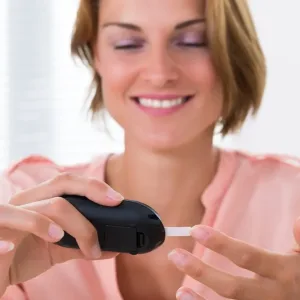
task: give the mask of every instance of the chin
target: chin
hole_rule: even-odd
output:
[[[127,113],[111,114],[118,124],[123,128],[125,136],[125,144],[129,146],[140,147],[153,152],[165,152],[186,151],[192,147],[197,148],[204,143],[211,143],[212,138],[216,121],[219,116],[219,109],[207,109],[209,113],[203,114],[198,107],[188,106],[180,112],[174,113],[168,116],[150,116],[141,112],[134,107],[132,112],[132,106],[130,106]]]
[[[139,142],[136,144],[138,144],[145,149],[149,150],[153,152],[164,152],[162,153],[172,152],[185,149],[195,143],[196,138],[192,136],[173,134],[162,133],[158,134],[147,134],[145,133],[141,136],[135,136],[135,140]]]

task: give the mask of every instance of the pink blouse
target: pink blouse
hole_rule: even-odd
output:
[[[300,215],[300,161],[295,159],[281,156],[256,156],[236,151],[222,150],[219,169],[213,181],[207,188],[202,199],[206,209],[202,223],[213,227],[233,237],[263,248],[282,253],[288,251],[294,246],[293,227],[295,221]],[[76,260],[55,266],[51,269],[35,278],[18,286],[10,286],[1,300],[64,300],[68,299],[77,300],[123,300],[117,285],[115,266],[115,259],[100,261],[90,261]],[[56,175],[61,172],[70,172],[82,175],[95,177],[102,181],[104,177],[105,165],[108,155],[103,155],[86,164],[70,166],[60,166],[45,157],[31,156],[20,161],[4,172],[0,182],[0,199],[2,203],[8,202],[12,194],[19,190],[31,187]],[[252,273],[236,266],[224,257],[220,256],[196,243],[193,252],[206,263],[231,274],[251,277]],[[191,287],[206,299],[215,300],[225,299],[205,286],[186,276],[181,284]]]

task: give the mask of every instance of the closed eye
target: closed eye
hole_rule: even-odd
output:
[[[138,49],[142,48],[142,45],[129,44],[127,45],[122,45],[113,47],[117,50],[131,50]],[[178,46],[183,47],[199,48],[207,46],[205,42],[202,43],[177,43]]]
[[[125,50],[129,49],[127,50],[134,49],[138,49],[142,47],[142,45],[128,44],[126,45],[122,45],[113,47],[117,50]]]
[[[204,43],[178,43],[179,46],[184,47],[189,47],[196,48],[205,47],[206,45],[206,43],[202,42]]]

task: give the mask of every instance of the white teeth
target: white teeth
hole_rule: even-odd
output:
[[[142,98],[138,98],[138,100],[139,104],[145,107],[160,108],[169,108],[177,106],[183,103],[184,102],[184,98],[180,98],[168,100],[159,100]]]

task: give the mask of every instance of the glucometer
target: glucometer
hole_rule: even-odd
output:
[[[75,207],[86,219],[90,221],[97,231],[99,243],[102,251],[106,251],[122,253],[129,253],[133,255],[151,252],[164,243],[166,236],[189,236],[189,227],[173,227],[166,228],[163,224],[159,216],[155,210],[143,203],[133,200],[123,200],[118,206],[110,207],[98,204],[82,196],[72,195],[63,195],[62,197]],[[63,238],[55,244],[69,248],[79,248],[75,238],[65,232]]]

